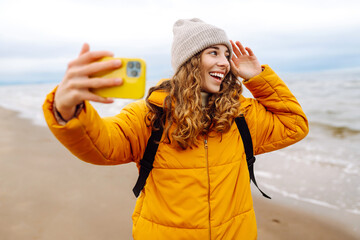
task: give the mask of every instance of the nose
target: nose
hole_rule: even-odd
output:
[[[228,68],[230,64],[228,58],[224,55],[222,55],[218,60],[218,64],[217,62],[218,66],[219,66],[223,67]]]

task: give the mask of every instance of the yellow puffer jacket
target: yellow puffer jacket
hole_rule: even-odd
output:
[[[133,217],[133,239],[167,239],[201,239],[226,239],[230,240],[239,239],[251,240],[257,238],[257,229],[249,182],[249,175],[242,140],[235,123],[228,132],[221,137],[211,132],[203,139],[203,145],[180,152],[171,144],[160,144],[154,162],[154,167],[137,202]],[[78,116],[62,127],[57,123],[53,113],[54,91],[48,95],[43,107],[46,120],[53,134],[74,154],[80,159],[94,164],[109,165],[136,162],[138,167],[152,130],[145,125],[144,118],[148,110],[143,99],[130,104],[114,117],[101,118],[87,101],[84,108]],[[241,102],[252,137],[255,154],[267,152],[282,148],[294,143],[305,137],[308,131],[307,120],[298,102],[283,82],[266,64],[264,71],[259,75],[243,83],[254,95],[255,99],[241,98]],[[166,93],[154,92],[148,100],[161,107]]]

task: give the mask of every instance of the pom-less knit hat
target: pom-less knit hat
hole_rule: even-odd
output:
[[[181,19],[175,22],[173,29],[173,35],[174,33],[171,55],[172,66],[175,73],[180,67],[189,59],[198,53],[210,46],[218,44],[223,44],[229,49],[230,57],[231,59],[232,51],[232,47],[226,34],[225,31],[219,28],[212,25],[208,24],[197,18],[191,19]]]

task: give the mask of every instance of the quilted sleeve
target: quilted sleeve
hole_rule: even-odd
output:
[[[58,124],[53,112],[53,102],[56,89],[48,94],[43,106],[44,115],[49,128],[56,138],[70,151],[81,160],[94,164],[103,165],[113,165],[131,162],[139,162],[145,150],[146,145],[151,133],[151,129],[145,125],[145,117],[147,110],[144,100],[142,100],[129,104],[117,115],[113,117],[101,118],[89,102],[86,102],[80,114],[63,125]]]
[[[264,71],[260,74],[251,79],[244,81],[244,85],[251,91],[255,99],[247,99],[243,98],[242,105],[246,120],[249,126],[252,137],[254,148],[254,153],[258,154],[283,148],[299,141],[307,135],[308,131],[308,121],[300,105],[295,97],[291,92],[286,85],[272,69],[268,66],[264,65]]]

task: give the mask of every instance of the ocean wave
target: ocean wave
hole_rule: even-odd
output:
[[[272,185],[266,184],[267,183],[262,183],[262,186],[273,192],[281,195],[284,197],[294,199],[299,201],[308,203],[332,209],[338,210],[343,208],[343,207],[332,204],[325,201],[314,199],[310,198],[302,197],[295,193],[291,193],[284,190],[282,190]],[[359,215],[360,215],[360,210],[355,208],[356,209],[343,209],[346,211],[352,214]]]
[[[349,126],[340,125],[332,124],[324,122],[316,121],[310,121],[309,123],[311,128],[315,127],[316,128],[321,128],[321,129],[331,133],[334,137],[338,137],[342,138],[348,136],[356,135],[360,134],[360,129],[357,125]]]
[[[285,197],[294,199],[305,202],[321,206],[333,209],[340,209],[340,207],[334,205],[327,202],[309,198],[301,197],[298,194],[294,193],[290,193],[286,191],[280,189],[274,186],[267,184],[263,183],[262,185],[266,188],[276,193],[280,194]]]
[[[263,177],[261,178],[274,179],[281,179],[282,177],[281,175],[277,174],[276,175],[272,173],[268,172],[262,171],[257,170],[256,172],[256,176]]]

